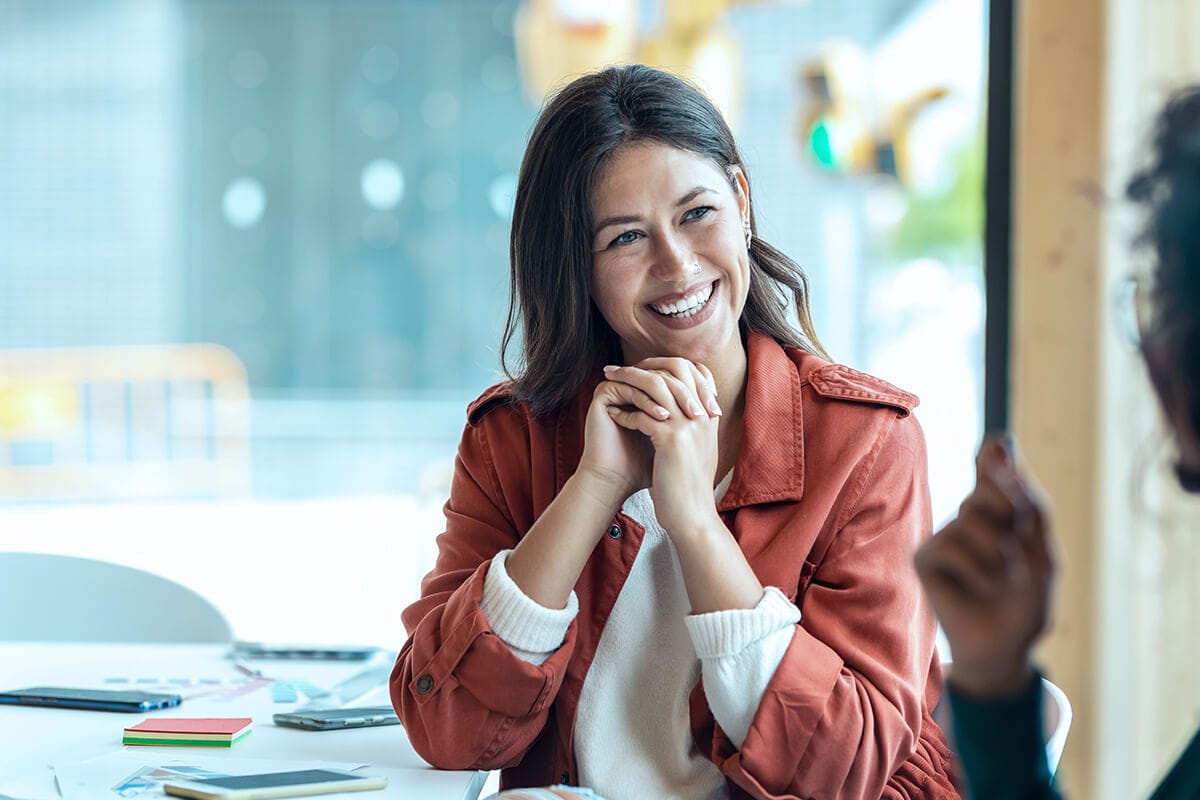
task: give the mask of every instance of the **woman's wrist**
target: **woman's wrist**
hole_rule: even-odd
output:
[[[636,491],[636,487],[626,478],[612,473],[594,469],[581,465],[567,481],[563,491],[574,490],[601,509],[606,510],[610,516],[620,509],[626,499]]]
[[[706,542],[730,536],[728,531],[715,508],[715,503],[710,499],[707,504],[698,502],[686,515],[677,515],[673,518],[665,514],[659,514],[659,521],[677,549],[692,546],[704,549]]]
[[[951,667],[947,680],[956,691],[969,696],[979,698],[1009,697],[1017,695],[1026,689],[1037,674],[1026,655],[1022,654],[1019,658],[991,659],[974,663],[955,660]]]
[[[615,487],[577,472],[566,483],[563,488],[525,535],[521,537],[506,563],[508,575],[527,597],[547,608],[563,608],[587,560],[625,499]]]

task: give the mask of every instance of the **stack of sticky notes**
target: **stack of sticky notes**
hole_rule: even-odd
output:
[[[142,722],[124,729],[123,745],[163,745],[228,747],[251,732],[252,718],[148,718]]]

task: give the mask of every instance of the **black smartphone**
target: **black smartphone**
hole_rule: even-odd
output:
[[[281,726],[300,728],[308,730],[325,730],[399,724],[399,720],[392,706],[371,706],[369,707],[299,710],[291,712],[281,712],[273,715],[274,723]]]
[[[61,687],[33,687],[0,693],[0,703],[94,710],[129,712],[133,713],[176,706],[182,701],[180,695],[130,691],[84,689]]]

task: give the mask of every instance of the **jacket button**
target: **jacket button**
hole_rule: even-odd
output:
[[[610,538],[615,539],[620,538],[622,531],[620,526],[614,523],[608,527],[607,534]]]
[[[434,683],[433,679],[429,674],[425,674],[418,677],[415,686],[418,693],[423,694],[427,694],[432,690]]]

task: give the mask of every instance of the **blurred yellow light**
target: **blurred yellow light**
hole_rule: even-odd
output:
[[[563,3],[552,0],[529,0],[518,9],[514,19],[514,33],[519,70],[527,96],[539,106],[548,93],[573,78],[608,64],[632,62],[636,57],[638,0],[614,0],[608,3]]]
[[[47,438],[62,434],[77,424],[80,418],[79,397],[73,386],[63,383],[0,384],[0,436],[7,438]]]

